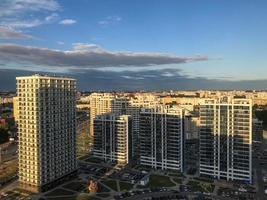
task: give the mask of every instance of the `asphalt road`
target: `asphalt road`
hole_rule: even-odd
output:
[[[185,197],[192,196],[196,196],[198,195],[192,192],[185,192],[175,193],[171,191],[167,191],[165,192],[160,192],[148,193],[137,195],[136,195],[129,197],[124,198],[124,200],[134,200],[138,199],[141,200],[145,198],[152,197],[160,197],[165,196],[180,195],[187,196]],[[230,198],[214,196],[206,196],[208,197],[212,197],[213,199],[224,200],[233,200]]]
[[[17,152],[18,147],[17,143],[12,143],[8,145],[1,145],[2,149],[1,154],[2,152],[1,160],[2,158],[2,162],[4,162],[12,159],[17,156],[16,150]]]

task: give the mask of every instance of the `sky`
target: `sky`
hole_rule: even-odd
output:
[[[267,11],[267,0],[234,0],[215,1],[211,0],[111,0],[0,0],[0,90],[15,90],[15,77],[37,73],[42,73],[64,75],[76,78],[79,90],[128,90],[223,89],[267,89]]]

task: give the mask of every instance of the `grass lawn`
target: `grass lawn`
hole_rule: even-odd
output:
[[[110,194],[106,193],[102,193],[101,194],[97,194],[95,195],[103,198],[106,198],[110,196]]]
[[[103,185],[98,183],[98,193],[109,192],[111,191],[106,187]]]
[[[64,196],[73,195],[74,193],[75,192],[71,192],[63,189],[56,189],[44,195],[47,196],[62,196],[60,195]]]
[[[190,185],[194,191],[198,191],[202,192],[202,188],[199,186],[199,182],[198,181],[194,181],[190,180],[187,185]]]
[[[176,172],[178,173],[170,173],[167,175],[174,177],[184,177],[184,175],[180,172]]]
[[[86,194],[81,194],[77,196],[74,200],[100,200],[100,199],[94,196],[90,196]]]
[[[50,198],[45,198],[48,200],[76,200],[76,197],[52,197]]]
[[[81,193],[83,194],[80,194],[76,196],[68,197],[69,196],[61,197],[49,197],[46,199],[51,200],[100,200],[100,199],[94,196],[91,196],[87,194]]]
[[[116,191],[118,191],[118,190],[117,186],[116,181],[112,180],[104,180],[102,181],[101,182],[101,183]]]
[[[63,186],[64,188],[72,190],[79,192],[84,190],[86,187],[86,183],[84,182],[73,182],[69,183]]]
[[[200,183],[200,186],[203,188],[204,192],[212,193],[215,187],[213,184],[207,183]]]
[[[182,184],[182,179],[178,178],[173,178],[173,181],[177,183],[178,184]]]
[[[66,197],[55,197],[45,198],[48,200],[75,200],[78,198],[74,196],[73,197],[69,197],[65,196]]]
[[[192,186],[192,188],[194,191],[198,191],[203,192],[212,193],[213,191],[215,186],[213,184],[207,183],[203,183],[196,181],[190,181],[189,180],[188,185]]]
[[[196,177],[193,179],[200,181],[211,183],[215,182],[212,180],[212,179],[204,177]]]
[[[119,181],[121,182],[119,182],[120,186],[120,190],[123,191],[124,190],[128,191],[132,189],[133,188],[133,184],[126,182]]]
[[[174,183],[170,181],[169,177],[160,175],[150,175],[148,186],[151,187],[171,187],[176,185]]]

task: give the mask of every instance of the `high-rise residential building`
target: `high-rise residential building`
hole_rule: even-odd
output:
[[[195,106],[190,108],[190,107],[183,105],[178,105],[181,106],[184,110],[185,108],[184,123],[184,165],[185,169],[195,168],[196,169],[198,168],[199,156],[199,123],[200,123],[198,111],[196,110]]]
[[[76,112],[75,103],[76,83],[75,79],[60,77],[53,77],[38,75],[17,77],[18,115],[19,155],[19,179],[20,187],[27,190],[35,192],[45,191],[57,185],[61,181],[75,174],[77,169],[75,143],[76,143]]]
[[[256,118],[254,119],[253,120],[253,130],[252,128],[253,132],[252,130],[253,134],[253,141],[257,142],[262,141],[263,137],[263,121],[260,120]]]
[[[89,96],[89,106],[90,124],[90,144],[91,148],[93,146],[94,138],[94,119],[96,116],[111,112],[111,102],[114,97],[112,94],[108,93],[94,93]]]
[[[209,99],[205,100],[205,103],[200,105],[200,175],[209,176],[219,179],[232,180],[238,180],[252,183],[252,101],[249,99],[237,99],[229,97],[221,97],[223,98]]]
[[[80,106],[84,108],[88,106],[90,113],[90,140],[91,146],[93,146],[94,138],[94,118],[100,115],[107,113],[115,113],[121,115],[130,115],[132,118],[132,140],[134,145],[132,145],[132,151],[134,156],[139,155],[139,117],[141,108],[150,108],[155,106],[160,102],[156,96],[148,94],[125,95],[114,93],[92,93],[87,100],[89,101],[89,105],[85,105],[84,102]]]
[[[132,124],[131,117],[127,115],[107,114],[103,114],[105,115],[97,116],[94,120],[94,136],[93,155],[106,161],[110,161],[115,162],[121,164],[127,164],[130,162],[132,155]]]
[[[90,150],[89,137],[89,127],[90,129],[89,122],[89,112],[86,110],[77,110],[76,117],[76,123],[77,121],[76,130],[76,147],[77,157],[83,156],[88,154]]]
[[[142,109],[140,115],[140,161],[141,165],[149,166],[154,168],[163,169],[170,169],[183,171],[183,147],[184,143],[183,122],[183,109],[177,106],[169,107],[171,106],[158,106],[151,109]]]
[[[189,115],[185,115],[184,120],[184,125],[185,139],[187,140],[198,139],[199,137],[199,125],[200,121],[199,120],[199,116]]]
[[[126,114],[131,116],[132,117],[133,125],[132,123],[133,135],[133,139],[132,137],[133,143],[133,154],[136,158],[140,157],[140,123],[140,113],[142,108],[152,108],[156,107],[160,103],[158,98],[156,96],[149,94],[136,94],[138,95],[131,96],[129,99],[129,103],[127,104],[126,113]]]
[[[15,121],[17,121],[18,117],[18,97],[13,97],[13,116]]]

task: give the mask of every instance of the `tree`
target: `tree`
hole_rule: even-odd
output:
[[[9,135],[7,129],[0,128],[0,144],[7,142],[9,139]]]

